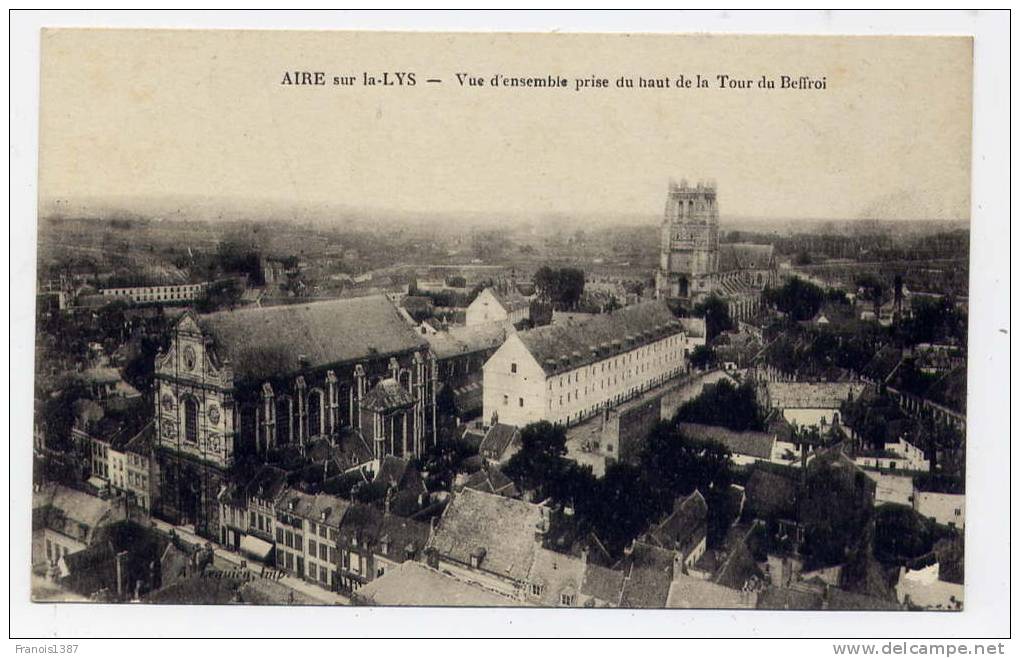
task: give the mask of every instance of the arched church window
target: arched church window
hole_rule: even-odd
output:
[[[322,424],[323,416],[322,412],[323,406],[323,391],[316,389],[311,392],[308,398],[308,436],[313,437],[323,434],[323,429]]]
[[[198,402],[193,397],[189,396],[184,398],[184,434],[185,440],[191,443],[198,443]]]
[[[275,415],[276,427],[276,440],[279,445],[290,444],[291,436],[290,426],[291,412],[291,401],[289,397],[283,396],[278,399],[276,403]]]

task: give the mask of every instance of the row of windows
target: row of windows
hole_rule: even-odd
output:
[[[60,559],[60,557],[66,557],[69,553],[67,546],[63,547],[47,539],[45,541],[47,559],[52,562]]]
[[[250,511],[249,516],[249,528],[256,529],[261,532],[271,534],[273,527],[272,518],[267,515],[257,513],[254,511]]]
[[[148,485],[148,478],[146,475],[128,470],[128,482],[130,486],[146,488]]]
[[[282,544],[288,547],[304,552],[303,535],[294,533],[289,530],[285,530],[277,526],[276,531],[276,538],[277,544]]]
[[[562,592],[560,595],[560,605],[567,606],[573,606],[576,601],[576,595],[568,592]],[[530,592],[533,597],[541,597],[545,590],[545,586],[538,583],[533,583],[530,587]]]

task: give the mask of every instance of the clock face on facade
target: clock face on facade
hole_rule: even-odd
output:
[[[219,423],[220,417],[220,409],[215,405],[210,405],[208,412],[208,417],[211,424],[215,425]]]
[[[161,401],[162,406],[164,410],[168,411],[172,411],[174,407],[174,400],[173,396],[167,393],[162,396]]]
[[[196,363],[196,355],[194,349],[189,346],[184,348],[183,355],[183,359],[185,367],[189,370],[194,370]]]

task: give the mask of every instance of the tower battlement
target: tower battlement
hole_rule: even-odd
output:
[[[690,185],[686,179],[682,179],[679,183],[674,179],[669,179],[669,194],[680,193],[686,193],[690,194],[703,193],[707,194],[716,192],[716,182],[711,179],[703,181],[699,181],[694,185]]]

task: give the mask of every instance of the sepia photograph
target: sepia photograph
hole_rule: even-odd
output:
[[[29,573],[31,603],[41,605],[330,607],[576,609],[579,617],[606,608],[764,613],[793,611],[963,615],[969,604],[967,520],[984,511],[968,504],[968,441],[987,451],[991,436],[968,432],[968,356],[972,294],[972,135],[975,40],[966,36],[104,28],[44,27],[39,33],[38,184],[34,261],[34,354],[31,467],[10,495],[31,500],[30,562],[11,567]]]

